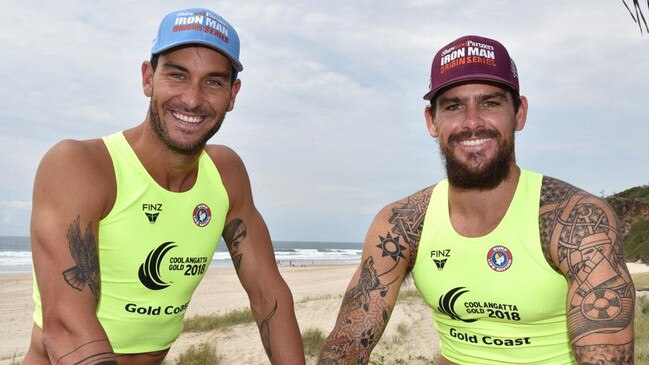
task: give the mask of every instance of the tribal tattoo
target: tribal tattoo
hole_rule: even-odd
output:
[[[77,265],[62,272],[64,279],[68,285],[81,292],[87,284],[90,289],[93,296],[98,298],[99,286],[99,263],[97,249],[97,244],[92,229],[91,223],[89,222],[82,236],[80,222],[80,217],[78,216],[69,227],[67,235],[69,248],[72,257]]]
[[[597,345],[579,346],[579,341],[591,335],[608,335],[620,332],[632,324],[634,310],[635,292],[631,278],[625,266],[619,229],[620,225],[617,217],[612,209],[603,200],[556,179],[544,177],[542,186],[539,221],[543,251],[549,263],[557,270],[566,274],[572,284],[568,297],[568,319],[575,357],[590,363],[598,363],[605,360],[633,358],[633,343],[615,346],[605,343]],[[629,362],[622,361],[613,363],[620,364]],[[588,342],[592,343],[593,338],[589,338]]]
[[[240,218],[236,218],[231,221],[224,227],[223,236],[231,256],[236,271],[238,272],[241,264],[242,259],[242,255],[239,251],[239,246],[243,240],[247,237],[247,229],[245,224]]]
[[[431,186],[416,193],[398,202],[396,207],[392,208],[393,214],[388,220],[393,226],[391,231],[396,234],[396,237],[390,237],[390,232],[385,237],[394,240],[398,243],[400,237],[407,245],[410,253],[409,257],[408,272],[414,267],[417,249],[421,236],[425,216],[431,197],[433,187]],[[383,256],[390,255],[395,261],[398,261],[394,254],[395,250],[399,249],[398,254],[401,254],[400,247],[396,247],[390,251],[385,250],[388,246],[382,245],[383,252]],[[383,244],[385,238],[379,236]],[[402,257],[403,255],[396,255]]]

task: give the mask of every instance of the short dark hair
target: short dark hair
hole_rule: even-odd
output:
[[[521,104],[520,93],[516,90],[510,87],[503,85],[498,84],[499,87],[501,87],[511,95],[512,100],[515,113],[517,113]],[[436,111],[436,101],[438,97],[445,89],[443,89],[436,93],[436,95],[430,100],[431,110],[431,115],[435,116],[434,115]]]
[[[160,54],[152,54],[151,59],[150,57],[150,62],[152,66],[154,73],[156,69],[158,64]],[[237,78],[238,74],[238,71],[233,67],[232,66],[230,80],[230,84],[232,85]]]

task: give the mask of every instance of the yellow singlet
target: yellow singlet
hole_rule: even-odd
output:
[[[549,266],[542,253],[539,230],[539,209],[542,175],[522,170],[515,194],[508,210],[496,229],[483,237],[469,238],[459,235],[451,225],[448,206],[448,181],[442,181],[434,188],[427,211],[413,274],[416,285],[428,304],[433,310],[435,325],[440,337],[442,356],[459,364],[497,365],[502,364],[576,364],[571,351],[566,315],[567,279]]]
[[[101,282],[97,315],[116,353],[141,353],[169,348],[181,332],[184,315],[193,293],[209,266],[221,235],[229,205],[228,196],[215,165],[205,151],[200,155],[197,181],[189,191],[178,193],[169,191],[159,186],[144,168],[121,132],[103,138],[113,161],[117,184],[117,196],[113,209],[99,224],[99,257]],[[40,295],[34,281],[35,323],[42,328],[42,315]]]

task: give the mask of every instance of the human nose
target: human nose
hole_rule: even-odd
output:
[[[182,101],[189,109],[193,109],[199,106],[203,103],[203,95],[201,85],[199,82],[192,82],[188,83],[181,96]]]
[[[467,105],[465,111],[464,119],[462,124],[462,128],[470,130],[477,129],[484,126],[484,121],[480,112],[479,106],[472,104]]]

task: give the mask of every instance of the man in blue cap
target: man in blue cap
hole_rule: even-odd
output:
[[[222,124],[226,113],[233,109],[241,83],[236,74],[244,69],[239,60],[239,38],[234,28],[216,13],[206,9],[187,9],[170,13],[162,21],[152,49],[152,58],[142,64],[143,91],[151,100],[145,120],[140,125],[103,138],[83,141],[65,140],[56,145],[43,157],[35,178],[31,232],[34,273],[35,324],[25,364],[160,364],[181,331],[183,318],[192,295],[208,267],[221,235],[227,245],[238,276],[248,295],[266,353],[273,364],[304,363],[303,349],[290,291],[277,269],[269,233],[262,217],[254,206],[249,179],[245,168],[237,153],[224,146],[206,144]]]

